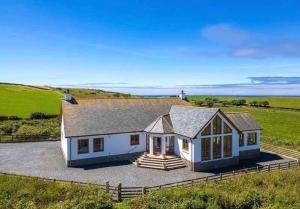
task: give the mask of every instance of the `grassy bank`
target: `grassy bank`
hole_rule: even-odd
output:
[[[213,209],[240,209],[263,208],[267,209],[272,208],[284,209],[293,208],[300,208],[300,197],[299,193],[300,189],[300,169],[294,169],[296,170],[284,171],[278,171],[270,174],[266,173],[253,174],[240,176],[227,181],[216,183],[200,184],[194,187],[171,189],[165,189],[155,192],[149,194],[144,197],[140,197],[124,202],[117,207],[121,209],[165,209],[163,208],[176,209],[206,208]]]
[[[0,209],[44,209],[48,208],[55,209],[84,209],[105,209],[113,208],[113,204],[110,195],[105,194],[102,190],[94,186],[83,186],[66,183],[49,182],[32,178],[25,178],[0,175]]]
[[[12,208],[45,209],[43,208],[59,209],[80,208],[91,209],[113,208],[124,209],[162,209],[166,208],[175,209],[191,209],[195,208],[224,209],[230,209],[279,208],[291,209],[300,207],[300,168],[286,171],[278,171],[270,173],[255,173],[235,177],[229,180],[216,183],[203,183],[190,187],[183,187],[154,191],[144,196],[142,196],[119,203],[112,202],[111,196],[94,186],[88,186],[65,183],[44,181],[34,178],[7,176],[0,175],[0,209]]]
[[[58,137],[59,139],[60,133],[60,123],[58,118],[55,118],[51,119],[29,120],[12,120],[0,121],[0,135],[22,135],[41,136]]]

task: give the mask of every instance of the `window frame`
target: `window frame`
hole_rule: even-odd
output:
[[[258,139],[257,141],[258,136],[257,138],[257,132],[248,132],[247,135],[247,146],[257,145],[257,144]],[[250,137],[250,136],[254,136],[254,138],[255,143],[252,143],[251,140],[252,139],[254,139]],[[251,143],[249,143],[250,141]]]
[[[93,138],[93,152],[103,152],[104,150],[104,137],[96,137],[98,138]],[[96,140],[100,140],[99,143],[99,149],[96,150],[95,147],[95,142]],[[102,140],[102,143],[101,142]],[[102,148],[101,146],[102,145]]]
[[[222,159],[222,136],[216,136],[212,137],[212,144],[213,150],[212,155],[213,153],[212,160]],[[220,145],[217,146],[219,146],[218,148],[219,152],[218,155],[216,155],[214,154],[218,152],[215,152],[215,139],[220,139],[217,141],[220,141]]]
[[[205,137],[201,138],[201,161],[208,161],[212,160],[211,157],[211,149],[212,151],[211,143],[212,145],[211,141],[211,137]],[[203,146],[204,148],[203,144],[205,144],[205,140],[206,141],[210,142],[207,144],[209,145],[207,150],[208,156],[204,156],[203,154],[203,152],[204,154],[203,149],[204,151]]]
[[[187,139],[182,139],[182,150],[186,152],[189,152],[189,140]]]
[[[140,134],[134,134],[130,135],[130,145],[133,146],[140,145]]]
[[[225,135],[223,138],[223,158],[227,158],[232,157],[233,153],[233,136],[231,135]],[[230,154],[226,155],[228,153],[226,152],[225,152],[227,144],[225,143],[225,139],[228,137],[230,137],[230,142],[231,140],[230,147]]]
[[[240,134],[239,135],[239,147],[244,147],[245,145],[245,138],[244,133]],[[242,141],[242,145],[241,143]]]
[[[77,142],[77,154],[85,154],[89,153],[89,139],[87,138],[83,139],[78,139]],[[84,143],[82,142],[87,142],[87,147],[86,151],[80,151],[84,148],[80,147],[82,148],[79,147],[83,145],[80,143]]]

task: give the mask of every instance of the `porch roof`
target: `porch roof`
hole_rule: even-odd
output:
[[[174,133],[172,122],[169,114],[165,115],[160,116],[148,126],[146,127],[145,131],[149,133],[166,134],[170,134]]]

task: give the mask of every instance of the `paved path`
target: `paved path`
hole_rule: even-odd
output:
[[[103,184],[107,181],[114,185],[121,183],[125,186],[152,186],[180,181],[200,177],[214,174],[207,172],[194,172],[184,169],[180,169],[169,171],[163,171],[150,169],[138,168],[131,164],[121,164],[108,167],[92,167],[84,169],[82,168],[66,168],[60,148],[60,142],[55,142],[9,143],[0,143],[0,172],[42,177],[47,178],[53,178],[63,180],[96,183]],[[243,166],[250,166],[260,164],[264,164],[287,161],[279,157],[267,154],[264,154],[260,162],[255,162],[251,161],[243,163]]]

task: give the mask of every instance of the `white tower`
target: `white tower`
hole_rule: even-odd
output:
[[[181,92],[179,95],[179,96],[182,100],[186,100],[186,94],[182,89]]]

